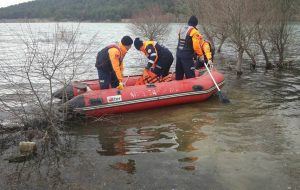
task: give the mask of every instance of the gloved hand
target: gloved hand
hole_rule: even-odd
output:
[[[143,72],[143,76],[146,77],[148,77],[148,71],[150,71],[145,68]]]
[[[198,57],[195,63],[195,69],[197,69],[197,70],[201,68],[202,67],[204,67],[204,61],[203,61]]]
[[[152,72],[154,71],[154,68],[153,67],[147,68],[149,67],[145,67],[145,70]]]
[[[198,58],[202,61],[204,61],[204,56],[203,55]]]
[[[151,66],[150,70],[153,74],[154,72],[154,68],[152,67]]]
[[[148,70],[153,66],[151,65],[153,64],[148,62],[147,66],[144,68]]]
[[[117,87],[118,90],[123,90],[124,88],[124,84],[121,82],[119,82],[119,85]]]
[[[212,70],[213,66],[213,62],[210,60],[208,60],[208,65]]]

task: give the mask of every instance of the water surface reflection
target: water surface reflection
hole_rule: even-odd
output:
[[[156,110],[148,110],[147,113],[135,113],[125,114],[126,119],[124,118],[119,124],[109,122],[105,122],[89,123],[85,126],[78,127],[77,130],[72,131],[84,136],[97,136],[99,144],[97,151],[100,155],[108,156],[123,155],[139,154],[155,152],[159,152],[164,153],[181,151],[182,152],[190,152],[198,149],[192,144],[206,138],[206,135],[201,131],[201,127],[206,124],[210,124],[213,122],[213,118],[207,115],[194,115],[187,116],[182,110],[175,107],[162,108],[171,115],[162,117],[160,116],[161,112],[156,113]],[[187,110],[192,105],[186,105]],[[158,125],[152,125],[156,123],[161,123]],[[151,118],[146,117],[151,114]],[[152,118],[157,118],[156,122]],[[181,114],[184,116],[177,115],[177,113]],[[180,117],[185,119],[181,121]],[[172,120],[177,122],[171,123]],[[173,108],[174,112],[170,112]]]

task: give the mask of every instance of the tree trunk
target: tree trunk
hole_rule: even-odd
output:
[[[266,70],[272,69],[272,64],[270,63],[268,54],[266,50],[266,48],[263,41],[262,33],[262,29],[259,27],[260,23],[258,23],[257,38],[258,36],[257,41],[257,43],[259,46],[263,54],[266,64]]]
[[[279,58],[278,66],[279,68],[283,68],[284,62],[284,49],[282,46],[281,49],[278,50],[278,54]]]
[[[269,57],[264,46],[261,44],[259,44],[260,47],[264,57],[266,64],[266,68],[265,66],[266,70],[272,69],[272,65],[269,60]]]
[[[239,48],[238,53],[238,58],[236,66],[237,75],[239,78],[242,74],[243,73],[242,70],[243,56],[244,50],[243,48]]]
[[[221,51],[222,46],[227,38],[228,37],[222,36],[222,38],[218,47],[217,52],[220,53]]]
[[[212,46],[215,47],[214,43],[214,39],[213,38],[210,34],[210,33],[204,25],[203,28],[204,33],[209,41],[210,41]]]
[[[247,54],[250,58],[252,62],[251,61],[250,68],[252,71],[255,70],[256,66],[256,61],[254,56],[250,51],[246,49],[247,50],[245,50]]]

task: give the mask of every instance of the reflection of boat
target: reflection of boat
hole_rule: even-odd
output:
[[[98,138],[100,146],[97,151],[100,155],[107,156],[125,155],[142,154],[152,152],[164,152],[175,151],[179,146],[179,142],[177,142],[177,132],[179,135],[186,132],[180,131],[176,131],[177,129],[174,124],[161,124],[163,125],[155,126],[131,127],[127,128],[126,126],[104,126],[100,129],[94,128],[90,132],[89,130],[85,131],[85,135],[94,134],[98,134]],[[188,141],[196,139],[193,137],[198,135],[198,132],[193,132],[193,136],[188,135]],[[181,147],[181,151],[186,151],[187,149]]]
[[[127,112],[159,107],[164,106],[187,103],[200,101],[204,101],[217,91],[215,86],[208,73],[204,73],[204,74],[195,78],[187,79],[178,81],[174,80],[167,82],[134,86],[135,82],[138,78],[137,76],[129,77],[124,90],[120,91],[116,89],[111,89],[99,90],[98,80],[90,81],[84,81],[78,84],[84,84],[93,90],[86,91],[84,86],[79,88],[76,87],[75,83],[71,86],[73,90],[68,94],[76,96],[65,103],[65,106],[72,111],[89,116],[100,116],[106,114]],[[215,69],[214,68],[211,72],[219,86],[223,87],[224,81],[224,76]]]

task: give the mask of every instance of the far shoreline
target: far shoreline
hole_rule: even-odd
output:
[[[65,23],[69,22],[86,23],[131,23],[132,21],[132,19],[121,19],[120,21],[108,20],[110,19],[103,20],[99,20],[95,21],[91,20],[66,20],[68,19],[63,20],[47,19],[0,19],[0,23]]]
[[[108,19],[104,20],[72,20],[64,19],[60,20],[50,19],[0,19],[0,23],[132,23],[133,19],[122,19],[119,21],[112,20]],[[291,23],[300,23],[300,16],[299,19],[294,19],[289,22]],[[169,23],[176,23],[181,24],[179,23],[184,23],[184,21],[180,22],[180,20],[175,21],[176,19],[173,21]]]

